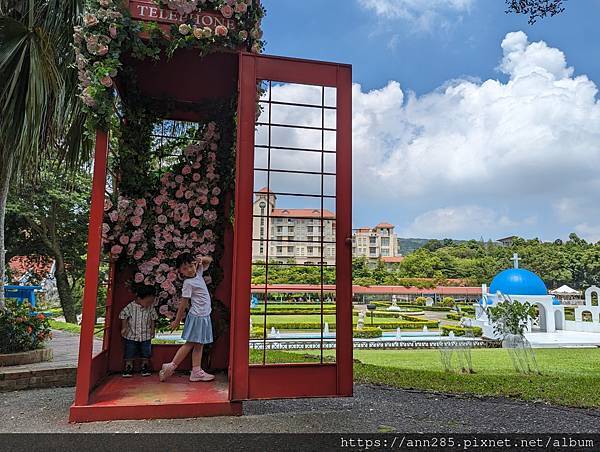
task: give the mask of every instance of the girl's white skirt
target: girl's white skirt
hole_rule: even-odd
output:
[[[186,318],[182,335],[182,339],[188,342],[206,344],[213,343],[212,324],[210,316],[195,316],[189,313]]]

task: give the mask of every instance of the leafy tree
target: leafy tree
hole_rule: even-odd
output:
[[[83,169],[74,174],[66,174],[66,170],[45,164],[36,182],[12,190],[9,199],[7,212],[10,226],[7,232],[10,248],[8,252],[12,255],[27,255],[36,254],[51,257],[56,262],[55,273],[57,287],[65,319],[69,322],[76,323],[76,303],[73,297],[72,290],[84,273],[91,178],[89,172]]]
[[[72,49],[73,29],[83,9],[83,0],[0,0],[0,114],[0,226],[0,306],[4,305],[5,253],[4,237],[6,206],[11,183],[19,179],[30,179],[36,176],[39,164],[49,154],[58,154],[70,163],[76,163],[82,158],[87,158],[88,146],[84,146],[83,124],[85,120],[80,103],[76,95],[77,75],[73,68],[74,56]]]

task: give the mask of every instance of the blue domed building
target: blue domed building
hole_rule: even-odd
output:
[[[542,279],[536,274],[526,269],[520,268],[518,264],[519,258],[515,253],[514,258],[514,268],[503,270],[494,277],[488,289],[487,285],[482,285],[482,298],[476,308],[476,318],[473,324],[482,328],[484,338],[498,338],[487,315],[487,308],[506,301],[528,303],[537,306],[539,313],[539,317],[530,321],[526,332],[552,332],[565,329],[565,323],[564,308],[556,298],[548,293],[548,289]]]

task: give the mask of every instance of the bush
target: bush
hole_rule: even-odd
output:
[[[383,333],[383,331],[380,327],[374,328],[369,327],[365,327],[361,330],[354,329],[353,332],[353,337],[356,338],[378,338],[382,337]]]
[[[428,311],[435,312],[433,311],[442,312],[448,312],[452,310],[453,309],[449,307],[439,306],[426,306],[422,308],[424,311]]]
[[[480,337],[482,334],[482,328],[478,327],[465,328],[454,326],[445,325],[447,326],[442,326],[442,335],[447,337],[452,330],[456,336],[464,336],[467,331],[471,331],[474,337]]]
[[[444,297],[440,303],[441,306],[448,307],[453,307],[455,303],[455,302],[454,298],[450,297]]]
[[[426,298],[421,296],[415,299],[415,303],[420,306],[425,306],[426,302]]]
[[[0,309],[0,354],[20,353],[43,348],[45,341],[51,339],[51,331],[47,320],[44,314],[31,314],[29,303],[23,303],[19,306],[8,307],[5,309]]]
[[[476,313],[475,312],[475,307],[471,305],[458,305],[461,312],[472,314]]]
[[[462,319],[463,315],[456,313],[451,313],[447,314],[447,319],[452,320],[460,321]]]
[[[250,333],[250,339],[264,339],[264,329],[261,327],[253,327]]]

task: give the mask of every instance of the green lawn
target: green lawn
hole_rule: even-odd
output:
[[[522,375],[514,371],[507,351],[503,349],[480,349],[472,351],[473,363],[475,374],[445,373],[441,364],[439,350],[355,350],[354,358],[360,361],[354,365],[354,376],[357,383],[379,384],[401,388],[459,394],[471,394],[485,396],[502,396],[531,401],[549,402],[553,404],[580,407],[600,407],[600,393],[594,389],[600,387],[600,349],[536,349],[535,353],[542,375]],[[268,362],[304,362],[318,359],[307,352],[287,353],[283,352],[269,352]],[[253,351],[252,355],[255,362],[262,360],[261,353]],[[333,356],[334,351],[325,351],[326,356]]]
[[[600,386],[600,349],[536,349],[535,354],[542,375],[522,375],[514,371],[507,351],[503,349],[478,349],[472,351],[473,366],[476,373],[471,375],[452,374],[444,372],[440,360],[440,352],[435,350],[412,350],[408,351],[384,350],[355,350],[354,357],[363,363],[355,367],[355,378],[357,382],[366,382],[391,385],[402,388],[439,391],[449,393],[467,393],[481,395],[514,397],[526,400],[542,400],[556,404],[583,407],[600,407],[600,394],[592,389]]]

